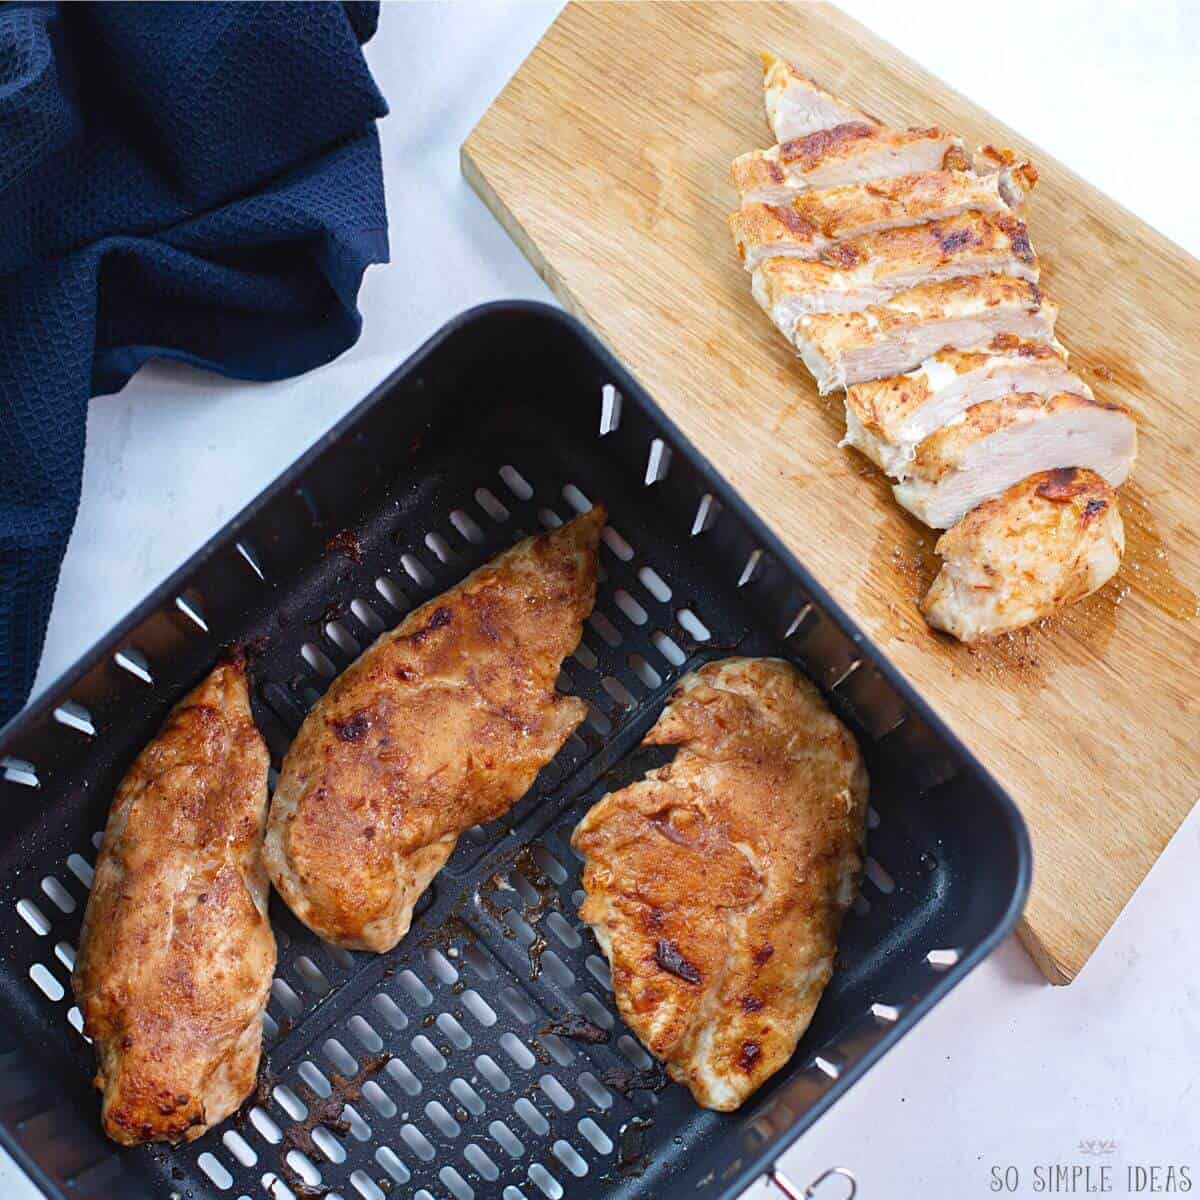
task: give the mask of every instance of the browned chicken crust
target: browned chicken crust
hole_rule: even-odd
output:
[[[275,963],[275,943],[266,915],[268,884],[260,853],[267,806],[268,753],[251,715],[243,661],[224,662],[173,710],[159,735],[145,747],[123,779],[111,806],[86,911],[72,985],[98,1058],[96,1084],[103,1092],[102,1121],[107,1136],[122,1144],[192,1141],[234,1111],[254,1086],[261,1049],[262,1020]]]
[[[585,702],[554,690],[562,660],[575,649],[595,600],[598,540],[607,512],[600,505],[555,531],[525,539],[407,617],[396,630],[384,634],[337,679],[306,719],[285,758],[271,808],[264,855],[272,881],[295,915],[319,935],[348,948],[387,951],[408,931],[414,906],[467,827],[499,817],[517,801],[586,715]]]
[[[582,919],[591,925],[610,962],[617,1005],[625,1022],[704,1107],[734,1110],[791,1057],[830,976],[842,914],[853,898],[861,867],[868,780],[857,745],[811,684],[783,660],[734,658],[705,665],[682,682],[643,744],[680,746],[673,762],[597,803],[578,825],[571,844],[584,855]]]

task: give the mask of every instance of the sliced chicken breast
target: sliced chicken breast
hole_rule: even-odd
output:
[[[1090,397],[1090,387],[1068,368],[1066,351],[1056,342],[1042,342],[1001,334],[980,350],[946,350],[932,356],[911,372],[888,379],[854,384],[846,392],[846,444],[853,445],[890,475],[903,476],[920,442],[958,417],[972,406],[1016,392],[1036,392],[1048,395],[1062,390]]]
[[[733,160],[731,176],[743,203],[784,203],[799,191],[842,186],[887,177],[941,169],[965,169],[969,166],[960,139],[937,128],[897,130],[866,122],[852,122],[745,154]]]
[[[760,54],[764,71],[763,88],[767,119],[777,142],[781,143],[848,123],[879,124],[872,117],[831,95],[789,63],[768,52]]]
[[[1115,493],[1097,473],[1077,468],[1065,468],[1032,475],[976,508],[938,539],[936,550],[945,562],[920,606],[929,624],[967,643],[1007,633],[1045,617],[1097,590],[1118,571],[1124,549],[1124,531]]]
[[[797,319],[804,314],[857,311],[886,302],[894,295],[919,284],[976,275],[1007,273],[1036,282],[1039,269],[1021,224],[1010,215],[995,219],[972,213],[948,221],[888,231],[837,245],[816,261],[783,258],[763,260],[752,275],[752,293],[764,310],[773,311],[777,302],[789,304]]]
[[[706,664],[682,681],[643,744],[679,746],[673,761],[598,802],[579,823],[571,845],[584,856],[582,919],[589,924],[611,965],[616,1006],[628,1026],[705,1108],[733,1111],[791,1058],[832,973],[839,926],[854,897],[861,868],[869,780],[855,739],[796,668],[780,659],[733,658]]]
[[[925,284],[894,295],[886,304],[869,307],[861,312],[803,315],[796,319],[796,298],[782,288],[767,312],[777,326],[796,346],[822,394],[851,384],[902,374],[944,348],[972,348],[987,344],[999,333],[1031,339],[1051,340],[1058,311],[1033,282],[988,274]]]
[[[978,147],[974,159],[974,168],[981,177],[995,175],[998,180],[1001,193],[1007,203],[1019,214],[1024,215],[1029,196],[1038,180],[1038,172],[1029,159],[1021,157],[1011,149],[989,145]]]
[[[902,481],[892,489],[899,503],[928,526],[945,529],[959,522],[972,508],[1001,493],[1033,472],[1080,466],[1096,472],[1115,488],[1125,481],[1137,452],[1136,426],[1130,411],[1122,406],[1067,392],[1047,396],[1021,392],[970,407],[962,418],[921,441]]]
[[[842,187],[800,193],[785,204],[752,204],[730,215],[728,221],[735,247],[748,271],[766,258],[787,257],[809,260],[828,254],[845,240],[930,221],[941,221],[971,212],[1013,218],[999,191],[997,176],[980,178],[966,172],[937,170]]]

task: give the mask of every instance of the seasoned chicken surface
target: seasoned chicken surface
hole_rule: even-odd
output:
[[[769,258],[759,263],[752,276],[752,293],[757,301],[781,326],[812,313],[853,312],[888,302],[895,294],[918,285],[971,276],[1003,273],[1036,283],[1039,270],[1022,225],[1010,216],[993,218],[971,213],[949,220],[872,234],[838,244],[813,262],[792,258]]]
[[[860,184],[801,193],[785,204],[750,204],[729,216],[728,222],[738,254],[749,271],[768,258],[821,259],[840,252],[850,239],[973,214],[1014,218],[1000,195],[996,178],[980,179],[968,173],[955,171],[930,171]]]
[[[1058,311],[1033,283],[1001,276],[978,276],[923,284],[891,297],[886,304],[869,307],[861,312],[803,315],[789,326],[792,310],[787,294],[778,295],[770,314],[777,325],[793,341],[822,394],[863,381],[893,376],[910,370],[943,348],[972,348],[987,344],[999,333],[1050,341]]]
[[[674,761],[597,803],[578,825],[571,844],[584,855],[582,917],[592,928],[611,966],[617,1006],[628,1026],[705,1108],[734,1110],[791,1057],[831,975],[841,917],[854,896],[861,868],[868,780],[855,740],[796,669],[782,660],[734,658],[707,664],[683,680],[643,744],[679,746]]]
[[[267,806],[268,753],[251,715],[243,659],[224,662],[174,708],[160,733],[143,749],[123,779],[112,802],[87,905],[72,985],[99,1063],[95,1083],[103,1093],[102,1120],[106,1135],[123,1145],[194,1140],[234,1111],[254,1088],[260,1055],[263,1017],[275,963],[275,943],[267,918],[268,881],[260,856]]]
[[[1124,551],[1124,532],[1115,494],[1102,478],[1086,469],[1066,468],[1032,475],[976,509],[940,537],[935,549],[945,562],[921,605],[929,624],[967,643],[1019,629],[1091,594],[1116,573]]]
[[[1018,393],[970,407],[962,420],[945,427],[920,443],[900,482],[892,489],[899,503],[932,528],[948,528],[962,519],[971,508],[1002,492],[1031,473],[1078,466],[1095,471],[1114,487],[1125,481],[1137,452],[1136,426],[1128,408],[1067,392],[1047,396],[1031,393]]]
[[[986,145],[977,148],[974,160],[974,168],[980,176],[995,175],[998,179],[1000,190],[1006,202],[1019,214],[1024,215],[1029,196],[1038,180],[1038,172],[1029,159],[1020,157],[1012,149]]]
[[[786,203],[796,192],[862,183],[885,177],[945,169],[964,169],[968,166],[961,139],[936,128],[896,130],[868,122],[846,123],[761,150],[752,151],[733,160],[731,171],[742,203]]]
[[[764,69],[763,88],[767,119],[777,142],[781,143],[848,123],[879,124],[873,118],[836,98],[799,72],[795,67],[771,53],[764,52],[760,55]]]
[[[882,380],[862,382],[849,387],[846,394],[846,443],[855,446],[890,475],[903,475],[921,441],[961,416],[969,407],[1016,392],[1054,393],[1064,390],[1091,398],[1090,387],[1068,368],[1066,351],[1057,343],[1031,340],[1010,335],[999,335],[980,350],[941,350],[911,372]]]
[[[607,512],[599,505],[556,530],[523,540],[411,614],[393,631],[384,634],[334,682],[307,717],[285,758],[272,803],[264,853],[272,881],[296,916],[323,938],[352,949],[389,951],[409,929],[413,907],[467,828],[503,815],[522,796],[588,712],[584,701],[555,691],[561,663],[576,647],[595,600],[598,540]]]

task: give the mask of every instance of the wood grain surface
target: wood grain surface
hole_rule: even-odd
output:
[[[817,4],[573,4],[556,22],[462,147],[464,173],[566,306],[596,329],[676,421],[910,679],[1014,796],[1027,818],[1035,846],[1035,875],[1021,936],[1050,980],[1065,983],[1079,970],[1200,794],[1200,630],[1194,590],[1200,587],[1200,403],[1191,391],[1200,377],[1200,263],[835,9]],[[882,476],[855,452],[836,446],[843,429],[840,397],[818,398],[808,375],[756,305],[730,243],[724,218],[737,203],[727,171],[735,154],[771,142],[763,115],[758,51],[764,47],[792,59],[831,90],[893,125],[943,125],[975,145],[989,140],[1031,153],[1042,174],[1029,218],[1046,288],[1061,307],[1059,334],[1097,395],[1131,405],[1140,420],[1141,449],[1132,484],[1120,493],[1130,547],[1120,575],[1094,597],[1046,625],[983,648],[967,648],[927,629],[914,603],[934,574],[933,535],[898,509]]]

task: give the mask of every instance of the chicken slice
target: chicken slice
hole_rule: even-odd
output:
[[[263,1018],[276,960],[276,945],[267,917],[268,883],[260,854],[267,810],[268,752],[251,715],[243,659],[222,663],[174,708],[161,731],[141,752],[121,782],[111,806],[87,904],[72,986],[99,1063],[95,1084],[103,1092],[102,1121],[105,1134],[120,1144],[193,1141],[237,1109],[255,1085],[261,1050]]]
[[[702,1106],[723,1111],[735,1109],[792,1056],[831,975],[841,917],[853,898],[861,869],[868,780],[855,740],[794,666],[777,659],[733,658],[705,665],[682,681],[643,744],[679,746],[674,761],[597,803],[578,825],[571,843],[584,857],[582,919],[591,926],[611,966],[617,1005],[623,1020]]]
[[[879,124],[872,117],[831,95],[789,63],[767,51],[760,55],[764,71],[763,88],[767,119],[777,142],[781,143],[848,123]]]
[[[929,527],[945,529],[957,523],[974,507],[1004,491],[1031,473],[1079,466],[1096,472],[1115,488],[1128,476],[1137,450],[1136,425],[1128,408],[1065,391],[1048,396],[1031,393],[1018,393],[972,406],[961,418],[922,441],[893,492],[899,503]]]
[[[732,163],[732,178],[742,203],[786,203],[796,192],[837,187],[887,177],[944,169],[965,170],[968,166],[961,139],[936,128],[897,130],[866,122],[852,122],[738,156]]]
[[[752,274],[752,295],[767,312],[793,313],[796,319],[805,314],[857,311],[886,302],[895,294],[920,284],[964,277],[1003,273],[1037,282],[1038,267],[1023,226],[1010,215],[994,218],[972,213],[945,221],[873,234],[837,245],[816,261],[774,257],[761,262]]]
[[[796,346],[822,394],[863,381],[894,376],[910,370],[943,348],[970,348],[985,345],[999,334],[1049,341],[1052,337],[1057,310],[1033,282],[988,274],[923,284],[892,296],[886,304],[871,306],[861,312],[802,315],[795,319],[796,301],[787,289],[779,288],[767,315]]]
[[[1117,572],[1124,550],[1124,532],[1115,494],[1106,481],[1093,472],[1075,467],[1033,474],[973,510],[939,538],[935,549],[945,562],[920,606],[929,624],[967,643],[1006,633],[1046,617],[1096,591]]]
[[[1029,159],[1019,157],[1013,149],[997,147],[989,144],[978,148],[974,158],[974,168],[980,176],[996,176],[1001,193],[1007,204],[1019,214],[1024,215],[1029,196],[1038,180],[1038,172]]]
[[[462,830],[501,815],[520,799],[588,712],[584,701],[555,691],[562,660],[576,648],[596,595],[598,539],[607,513],[598,505],[560,528],[522,541],[409,615],[395,630],[385,633],[334,682],[307,717],[284,760],[271,807],[264,854],[272,882],[295,915],[321,937],[348,948],[387,951],[408,931],[415,903],[449,857]]]
[[[729,215],[728,222],[737,253],[749,271],[765,259],[783,257],[812,260],[838,252],[847,239],[949,219],[971,212],[1014,220],[999,192],[996,176],[982,179],[966,172],[931,171],[872,182],[801,193],[784,205],[753,204]]]
[[[1090,387],[1067,367],[1067,353],[1057,342],[1042,342],[1001,334],[981,350],[946,350],[933,355],[911,372],[891,378],[852,385],[846,392],[846,443],[857,448],[890,475],[902,476],[921,441],[957,418],[971,406],[1016,392],[1037,392],[1049,395],[1063,390],[1091,397]]]

